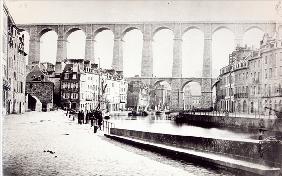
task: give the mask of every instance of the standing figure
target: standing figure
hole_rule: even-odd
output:
[[[78,124],[81,124],[81,111],[79,111],[78,114]]]
[[[81,110],[81,119],[83,125],[84,123],[84,112],[85,111]]]
[[[103,112],[99,111],[97,112],[98,120],[98,125],[101,131],[102,121],[103,123],[102,113]]]
[[[88,110],[87,110],[85,118],[85,124],[88,124],[89,116],[90,114]]]
[[[94,124],[93,125],[94,120],[94,111],[92,110],[90,114],[91,128]]]

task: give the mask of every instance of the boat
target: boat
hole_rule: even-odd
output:
[[[168,115],[172,112],[170,111],[165,111],[165,114]]]
[[[136,111],[132,111],[128,113],[128,116],[137,116],[137,112]]]
[[[157,115],[161,115],[165,112],[160,111],[156,111],[155,115],[156,114]]]
[[[145,111],[138,111],[140,112],[134,111],[132,111],[128,113],[128,116],[146,116],[149,114]]]
[[[107,120],[110,119],[110,115],[105,115],[104,118],[105,119]]]
[[[143,116],[148,116],[148,112],[144,111],[140,111],[140,115]]]
[[[109,112],[105,112],[104,117],[104,119],[108,120],[109,118],[110,120],[110,113]]]

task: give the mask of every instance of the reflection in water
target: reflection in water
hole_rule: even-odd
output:
[[[192,136],[212,138],[225,139],[240,140],[244,139],[245,140],[253,139],[256,135],[256,131],[251,132],[247,132],[239,129],[225,128],[207,128],[189,125],[181,123],[177,123],[166,115],[162,115],[158,116],[154,115],[151,115],[146,117],[142,116],[112,116],[109,121],[114,123],[116,128],[121,128],[126,129],[143,131],[159,133],[172,134],[179,135]]]

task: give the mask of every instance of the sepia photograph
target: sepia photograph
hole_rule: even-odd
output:
[[[0,175],[7,176],[282,176],[282,0],[0,0],[2,8],[0,19],[1,76],[2,88],[0,92],[1,135],[0,154],[1,158]]]

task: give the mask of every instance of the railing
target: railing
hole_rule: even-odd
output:
[[[249,97],[248,93],[235,93],[234,96],[236,98],[248,98]]]
[[[90,121],[91,126],[93,125],[93,129],[95,134],[99,129],[103,131],[108,134],[110,133],[110,130],[111,128],[115,128],[115,124],[113,123],[103,119],[103,120],[100,126],[100,123],[99,125],[98,119],[94,119],[92,124],[91,120],[89,118],[86,122],[86,120],[87,119],[82,120],[81,123],[82,125],[83,121],[85,120],[85,123],[83,124],[89,124]],[[67,117],[72,119],[74,121],[79,118],[77,113],[66,113],[66,115]]]
[[[94,122],[94,131],[95,133],[95,128],[97,128],[103,131],[108,134],[110,134],[110,129],[115,127],[115,124],[106,120],[103,120],[101,125],[99,128],[99,124],[97,119],[95,119]]]

